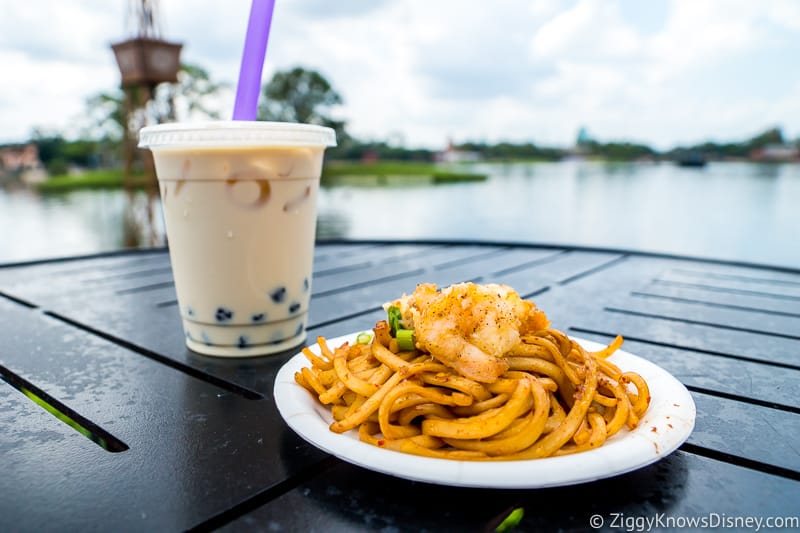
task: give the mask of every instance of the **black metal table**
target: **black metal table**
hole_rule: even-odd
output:
[[[696,431],[677,452],[646,468],[610,479],[569,487],[533,490],[466,489],[416,483],[365,470],[329,456],[298,438],[280,419],[271,396],[274,375],[293,352],[262,358],[227,360],[196,355],[185,348],[166,250],[148,250],[2,266],[0,274],[0,531],[90,530],[170,530],[202,529],[284,531],[473,531],[492,530],[511,509],[522,506],[526,513],[517,530],[587,529],[592,515],[600,515],[606,527],[631,528],[649,518],[657,526],[690,525],[680,520],[772,519],[772,525],[796,525],[800,496],[800,271],[621,251],[492,243],[436,243],[339,242],[317,244],[308,340],[368,329],[384,315],[380,305],[425,281],[444,285],[465,280],[508,283],[547,312],[555,327],[576,336],[607,343],[618,332],[626,337],[624,348],[666,368],[690,389],[697,407]]]

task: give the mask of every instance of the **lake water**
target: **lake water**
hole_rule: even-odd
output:
[[[318,238],[492,240],[622,248],[800,267],[800,165],[764,165],[749,163],[712,163],[701,169],[683,168],[668,164],[576,162],[550,163],[476,164],[469,168],[489,175],[487,181],[435,184],[417,178],[395,179],[385,182],[343,179],[325,185],[320,192]],[[158,198],[143,192],[132,194],[121,191],[84,191],[42,196],[26,190],[0,190],[0,263],[164,244],[164,230]]]

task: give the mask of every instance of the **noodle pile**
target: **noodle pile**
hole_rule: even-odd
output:
[[[493,383],[482,383],[466,378],[419,350],[399,351],[385,320],[376,324],[372,338],[366,343],[344,344],[331,350],[324,338],[319,337],[320,356],[306,348],[302,351],[312,364],[295,374],[295,380],[325,405],[330,405],[334,421],[329,428],[339,434],[356,428],[362,441],[384,448],[423,456],[464,460],[518,460],[563,455],[597,448],[625,426],[632,430],[648,408],[650,397],[646,381],[638,374],[621,370],[607,359],[623,343],[620,336],[599,352],[588,352],[562,332],[551,328],[522,336],[520,342],[505,356],[510,368]]]

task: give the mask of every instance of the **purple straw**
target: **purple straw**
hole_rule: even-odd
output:
[[[258,101],[261,88],[261,78],[275,0],[252,0],[251,8],[242,58],[233,114],[233,120],[256,120]]]

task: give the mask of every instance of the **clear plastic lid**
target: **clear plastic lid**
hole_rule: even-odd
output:
[[[336,146],[336,137],[333,129],[322,126],[294,123],[257,121],[215,121],[195,123],[171,123],[144,127],[140,130],[138,147],[142,148],[159,149],[204,147],[208,148],[219,147],[272,147],[295,146],[314,146],[325,147]]]

